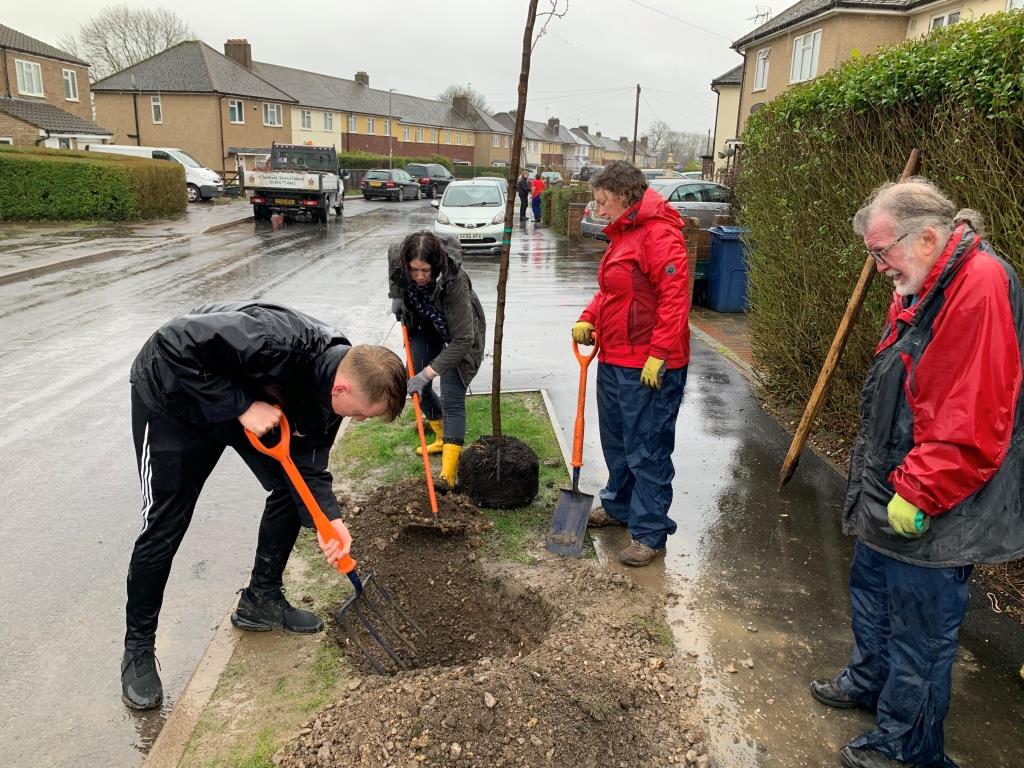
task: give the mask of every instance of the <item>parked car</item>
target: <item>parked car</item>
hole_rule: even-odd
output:
[[[549,186],[554,186],[561,185],[564,180],[560,172],[550,171],[540,173],[542,180]]]
[[[700,171],[685,171],[680,174],[684,178],[698,180],[703,180],[703,173]]]
[[[571,178],[571,182],[578,182],[580,179],[580,172],[577,171],[572,174]]]
[[[707,228],[713,225],[714,218],[719,215],[728,215],[731,211],[730,202],[730,190],[726,187],[716,183],[683,179],[656,179],[650,183],[650,187],[662,195],[683,218],[691,217],[699,219],[701,228]]]
[[[444,165],[431,163],[407,163],[405,169],[408,174],[418,180],[422,191],[428,198],[433,198],[444,192],[448,185],[454,178]]]
[[[482,176],[480,177],[474,177],[473,181],[484,181],[496,183],[502,191],[503,196],[507,197],[508,183],[506,178],[495,176]]]
[[[648,182],[660,178],[684,178],[681,173],[660,168],[649,168],[641,170]]]
[[[500,250],[505,216],[505,197],[495,179],[454,180],[447,188],[441,200],[430,203],[438,209],[433,229],[436,234],[457,237],[464,250]]]
[[[407,197],[418,201],[422,196],[422,190],[419,181],[412,178],[404,169],[373,169],[367,171],[360,183],[361,192],[367,201],[375,197],[395,200],[402,203]]]
[[[608,220],[597,215],[595,201],[591,200],[585,207],[584,215],[581,220],[581,236],[608,242],[609,238],[603,231],[609,224]]]
[[[195,202],[200,199],[205,200],[224,193],[224,184],[220,174],[202,165],[195,159],[179,148],[102,144],[87,144],[84,150],[89,151],[116,154],[175,162],[184,167],[188,201]]]
[[[579,170],[579,181],[586,182],[590,180],[592,176],[601,170],[603,170],[603,166],[585,165]]]

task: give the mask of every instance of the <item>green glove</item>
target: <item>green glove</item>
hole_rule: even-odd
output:
[[[592,334],[595,328],[592,324],[584,321],[580,321],[572,326],[571,333],[573,340],[579,344],[588,345],[593,345]]]
[[[664,360],[650,356],[646,362],[641,372],[641,383],[646,387],[652,389],[660,389],[665,371],[665,364]]]
[[[928,530],[930,526],[930,519],[918,508],[903,498],[898,493],[893,496],[888,505],[888,520],[890,525],[896,533],[906,538],[917,538]]]

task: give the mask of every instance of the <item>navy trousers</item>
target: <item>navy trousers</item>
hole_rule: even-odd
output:
[[[466,429],[466,397],[468,386],[462,380],[458,365],[439,376],[442,396],[438,400],[431,382],[423,391],[421,398],[422,410],[425,418],[431,420],[443,420],[444,442],[464,445]],[[415,371],[419,372],[443,351],[445,345],[443,339],[435,332],[418,327],[414,327],[410,334],[410,343]]]
[[[667,537],[676,531],[677,526],[668,514],[671,505],[674,470],[672,455],[675,445],[675,424],[684,391],[687,367],[666,371],[660,390],[649,389],[640,384],[640,369],[599,363],[596,386],[601,444],[609,475],[607,485],[600,492],[601,505],[608,514],[627,524],[632,538],[654,549],[664,549]]]
[[[850,585],[853,630],[855,645],[851,661],[838,677],[838,685],[861,703],[876,710],[876,729],[851,741],[850,746],[871,748],[892,758],[920,766],[955,768],[955,763],[943,754],[943,723],[949,707],[952,670],[960,628],[969,600],[969,582],[973,567],[929,568],[906,563],[885,555],[857,541],[851,568]]]

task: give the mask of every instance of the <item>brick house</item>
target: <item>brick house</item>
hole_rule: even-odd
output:
[[[66,52],[0,24],[0,53],[3,69],[3,91],[0,97],[0,143],[21,146],[43,146],[53,148],[79,149],[88,143],[105,143],[113,133],[94,123],[87,63]]]

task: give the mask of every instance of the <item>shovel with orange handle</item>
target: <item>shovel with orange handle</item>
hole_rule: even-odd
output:
[[[403,611],[388,589],[370,574],[363,579],[356,570],[357,562],[347,553],[336,564],[338,571],[350,580],[355,593],[334,613],[340,627],[349,639],[363,654],[378,673],[385,674],[410,667],[410,660],[415,658],[416,647],[398,625],[406,625],[420,635],[425,636],[414,620]],[[343,546],[342,538],[323,512],[290,455],[290,426],[283,412],[279,423],[280,439],[276,445],[267,447],[255,433],[245,429],[246,437],[256,450],[279,461],[287,476],[309,512],[318,533],[325,542],[333,541]],[[383,656],[360,639],[361,631],[370,637],[385,655]],[[397,637],[403,647],[399,648],[385,639],[385,635]]]
[[[424,426],[419,394],[414,393],[412,397],[420,443],[425,475],[426,485],[428,493],[432,515],[432,524],[427,527],[439,528],[438,519],[439,512],[433,480],[430,461],[427,449]],[[409,378],[414,378],[415,372],[407,323],[401,322],[407,369]]]
[[[577,341],[572,341],[573,353],[581,367],[576,418],[574,427],[571,463],[572,469],[572,490],[562,488],[546,539],[546,548],[553,553],[570,557],[578,557],[582,552],[584,537],[594,497],[579,491],[579,480],[582,461],[585,422],[584,415],[588,368],[590,363],[598,353],[599,343],[596,332],[592,332],[593,350],[589,355],[581,355]]]

